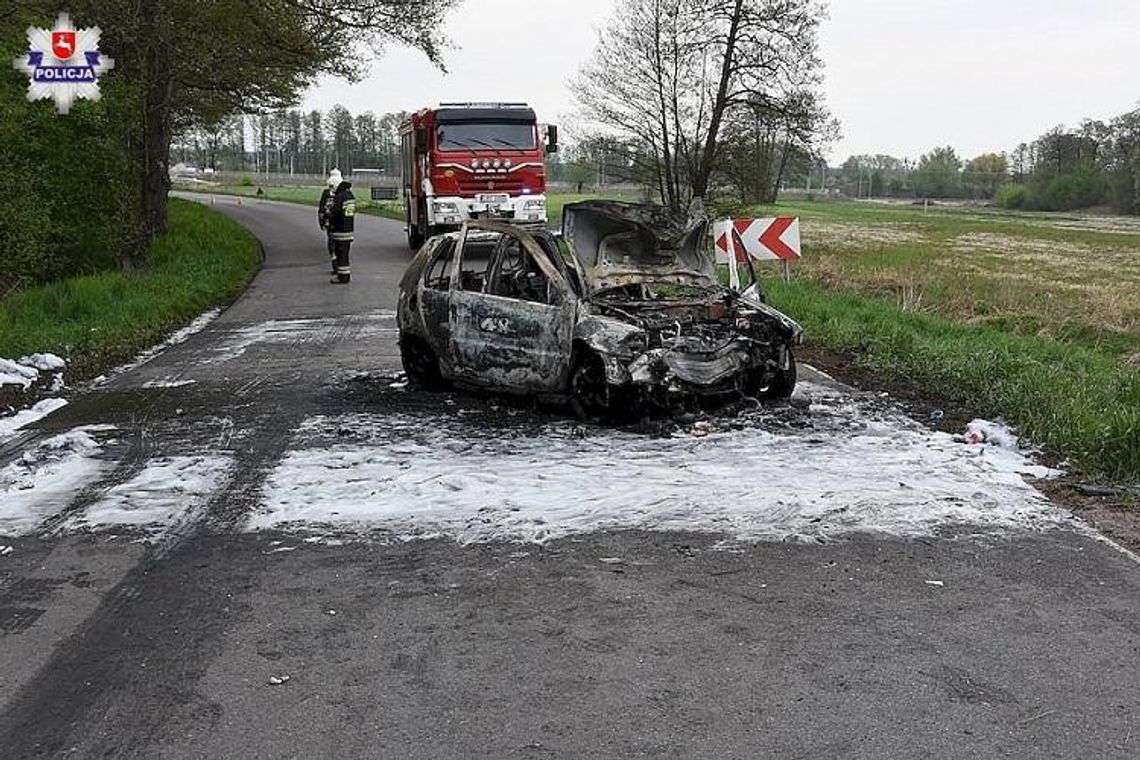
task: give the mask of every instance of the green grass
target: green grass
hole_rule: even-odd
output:
[[[856,355],[858,365],[886,379],[903,380],[933,399],[969,406],[982,416],[1003,416],[1033,441],[1068,459],[1080,472],[1120,480],[1140,480],[1140,372],[1103,353],[1045,338],[1021,335],[994,326],[961,324],[935,315],[904,312],[886,303],[826,290],[818,284],[803,279],[787,285],[781,282],[767,285],[771,302],[803,323],[808,343]]]
[[[154,242],[147,269],[135,273],[113,272],[74,278],[20,292],[0,300],[0,356],[15,357],[42,350],[59,354],[70,362],[69,378],[89,377],[130,358],[198,314],[241,293],[260,264],[260,246],[254,237],[237,223],[196,203],[171,199],[168,231]]]

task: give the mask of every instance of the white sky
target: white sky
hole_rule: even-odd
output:
[[[879,153],[915,157],[937,145],[951,144],[965,157],[992,150],[1008,150],[1060,123],[1074,125],[1087,116],[1106,119],[1133,108],[1140,102],[1140,11],[1138,0],[832,0],[830,18],[821,25],[821,50],[827,66],[825,90],[829,107],[842,124],[843,138],[830,152],[833,165],[854,153]],[[449,21],[448,34],[455,47],[446,54],[447,75],[433,68],[419,53],[393,48],[375,64],[367,80],[354,86],[335,80],[324,80],[306,96],[304,107],[326,109],[339,102],[354,112],[410,110],[441,101],[486,100],[526,101],[535,107],[541,120],[568,124],[575,108],[567,83],[592,51],[597,30],[610,14],[615,0],[467,0]]]

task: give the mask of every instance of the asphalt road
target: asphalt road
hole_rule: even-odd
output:
[[[249,227],[265,244],[266,264],[247,294],[199,333],[83,395],[39,425],[40,437],[92,424],[114,425],[99,479],[58,502],[34,533],[0,541],[14,550],[0,558],[0,758],[832,758],[1132,758],[1140,756],[1140,564],[1090,535],[1067,529],[983,537],[948,526],[938,536],[909,540],[857,537],[820,544],[777,542],[720,545],[718,535],[640,531],[595,532],[538,545],[501,542],[462,545],[446,538],[391,542],[322,537],[320,530],[246,532],[269,478],[307,424],[347,413],[411,416],[446,413],[450,397],[395,401],[383,391],[398,366],[393,315],[397,280],[409,258],[399,223],[362,217],[349,288],[329,285],[321,237],[309,208],[220,198],[217,207]],[[196,503],[186,492],[154,497],[195,503],[158,534],[67,528],[75,518],[158,458],[223,456],[234,468]],[[465,397],[484,429],[496,430],[499,401]]]

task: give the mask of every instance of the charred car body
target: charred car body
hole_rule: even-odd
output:
[[[590,200],[565,206],[562,241],[550,233],[491,221],[468,221],[460,231],[434,237],[422,247],[401,281],[398,316],[402,362],[412,382],[429,387],[447,381],[568,401],[581,418],[599,420],[645,400],[665,404],[678,397],[737,395],[779,397],[791,395],[797,378],[793,347],[801,342],[802,329],[797,323],[764,302],[756,285],[740,294],[721,285],[716,277],[706,221],[691,222],[661,206]]]

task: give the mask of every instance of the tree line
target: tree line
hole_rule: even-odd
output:
[[[327,112],[317,110],[279,109],[259,114],[238,114],[224,117],[212,123],[193,125],[175,138],[172,157],[177,162],[199,169],[289,174],[324,174],[335,167],[346,173],[360,169],[377,170],[391,176],[399,176],[400,147],[399,126],[407,117],[407,112],[387,113],[378,116],[370,111],[354,115],[344,106],[336,105]]]
[[[171,150],[175,136],[222,124],[232,114],[288,109],[318,76],[329,75],[357,81],[385,45],[400,44],[422,51],[433,63],[441,63],[443,17],[462,0],[339,0],[334,4],[307,0],[145,0],[73,0],[66,4],[77,27],[101,27],[100,51],[116,60],[116,67],[99,82],[103,96],[99,101],[78,101],[67,116],[58,116],[49,101],[26,102],[27,81],[15,76],[0,77],[0,182],[12,191],[0,214],[0,296],[22,285],[115,267],[145,267],[151,240],[165,229]],[[55,0],[0,0],[0,52],[8,62],[26,52],[26,28],[52,26],[59,8]]]
[[[849,157],[831,177],[832,187],[853,197],[959,198],[985,200],[1010,209],[1061,211],[1103,206],[1123,214],[1140,214],[1140,108],[1108,120],[1085,120],[1078,128],[1054,127],[1035,140],[1021,143],[1010,152],[986,153],[964,162],[951,146],[938,147],[914,161],[886,155],[857,155]]]
[[[1022,143],[1010,155],[1011,182],[999,192],[998,199],[1004,207],[1034,210],[1068,210],[1106,205],[1123,214],[1140,214],[1140,108],[1107,120],[1084,120],[1078,128],[1055,127],[1031,143]]]
[[[985,153],[964,161],[952,146],[940,146],[923,155],[916,161],[882,154],[849,156],[832,176],[832,186],[847,195],[856,197],[933,198],[953,198],[985,200],[994,198],[1002,185],[1009,181],[1008,159],[1005,153]]]

